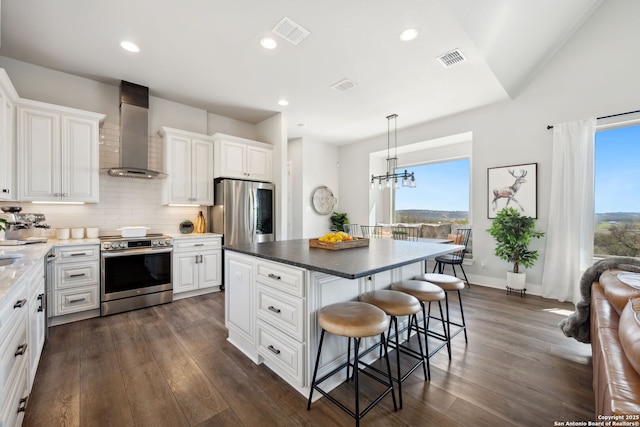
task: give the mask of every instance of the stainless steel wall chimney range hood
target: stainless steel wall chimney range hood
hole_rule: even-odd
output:
[[[166,174],[148,169],[148,121],[149,93],[148,87],[142,86],[121,80],[120,91],[120,167],[108,169],[108,174],[115,177],[140,178],[144,179],[165,178]]]

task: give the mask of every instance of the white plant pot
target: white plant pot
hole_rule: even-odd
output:
[[[525,288],[526,278],[526,273],[514,273],[511,271],[507,271],[507,287],[514,289],[521,290]]]

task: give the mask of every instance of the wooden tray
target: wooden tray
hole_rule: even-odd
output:
[[[309,248],[318,248],[332,250],[338,250],[369,246],[369,239],[365,238],[360,238],[356,240],[345,241],[339,242],[330,242],[320,241],[317,239],[309,239]]]

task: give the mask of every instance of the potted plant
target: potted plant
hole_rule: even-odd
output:
[[[341,231],[343,231],[343,228],[344,224],[348,224],[349,222],[347,217],[347,213],[345,213],[333,212],[330,218],[331,225],[330,230],[334,232]]]
[[[513,208],[508,207],[499,211],[491,226],[487,231],[496,241],[495,255],[500,258],[509,262],[513,263],[513,270],[507,272],[507,287],[514,289],[524,289],[526,278],[526,272],[520,272],[520,267],[529,268],[533,266],[538,257],[538,251],[528,249],[532,238],[541,238],[545,233],[535,230],[535,221],[532,217],[521,215],[519,211]]]

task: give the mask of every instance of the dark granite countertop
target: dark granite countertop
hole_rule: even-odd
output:
[[[224,249],[299,267],[310,270],[317,271],[349,279],[355,279],[417,262],[440,255],[464,248],[460,245],[439,244],[388,239],[371,239],[369,246],[334,251],[320,248],[310,248],[306,239],[261,243],[223,246]]]

